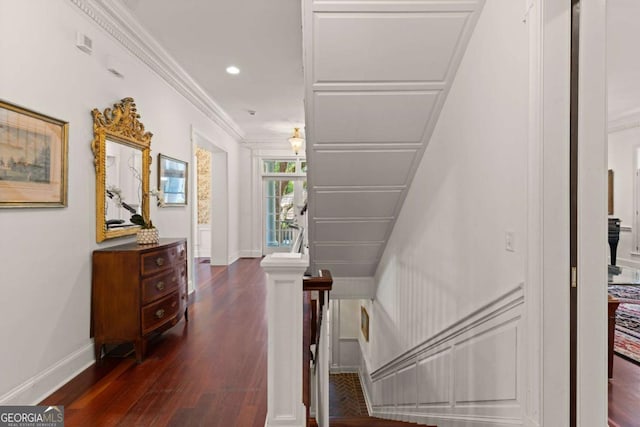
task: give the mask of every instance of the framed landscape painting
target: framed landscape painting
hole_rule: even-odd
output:
[[[367,342],[369,341],[369,316],[367,311],[365,307],[361,305],[361,331],[364,337]]]
[[[65,207],[67,203],[67,173],[68,123],[0,100],[0,207],[5,208],[38,207]]]

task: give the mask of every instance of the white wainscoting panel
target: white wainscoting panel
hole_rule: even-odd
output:
[[[457,404],[485,402],[490,401],[515,401],[517,397],[517,322],[520,318],[515,318],[507,325],[497,330],[491,330],[471,338],[455,347],[455,355],[454,374],[455,382],[454,397]]]
[[[365,393],[372,402],[372,416],[449,427],[523,425],[524,374],[522,328],[522,316],[524,301],[523,283],[515,288],[417,346],[377,369],[369,377],[365,358],[361,372]]]
[[[417,401],[417,386],[416,365],[412,364],[404,368],[398,370],[396,374],[396,380],[397,398],[395,403],[399,406],[415,406]]]
[[[418,394],[417,405],[448,405],[450,402],[450,385],[451,369],[452,347],[447,347],[443,351],[424,358],[417,362],[416,374],[418,383]]]

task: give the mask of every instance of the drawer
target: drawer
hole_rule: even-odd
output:
[[[178,289],[178,285],[183,282],[180,275],[185,275],[185,267],[181,266],[167,271],[163,273],[146,278],[142,280],[142,304],[144,305],[170,293]]]
[[[145,276],[157,273],[168,268],[175,263],[186,261],[186,246],[184,242],[175,246],[165,248],[142,254],[141,259],[141,274]]]
[[[176,315],[180,307],[179,297],[179,293],[177,291],[157,301],[142,308],[142,334],[145,335],[153,331],[168,322],[176,318]]]

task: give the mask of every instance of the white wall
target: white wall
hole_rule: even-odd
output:
[[[0,211],[0,244],[2,297],[0,307],[4,320],[0,326],[0,341],[4,343],[0,358],[0,403],[36,403],[63,382],[93,361],[93,350],[89,336],[91,285],[91,254],[94,249],[125,242],[132,239],[111,240],[99,245],[95,243],[95,177],[90,143],[93,137],[91,108],[103,109],[128,96],[135,99],[143,124],[153,133],[151,183],[156,184],[156,159],[159,152],[184,160],[191,159],[190,133],[192,124],[227,151],[229,168],[229,253],[239,253],[239,175],[237,142],[108,35],[69,1],[36,0],[25,2],[0,0],[0,92],[2,99],[69,122],[69,168],[68,207],[60,209],[16,209]],[[191,223],[191,206],[159,209],[151,205],[151,216],[162,237],[190,237]],[[75,47],[76,30],[84,32],[93,39],[94,52],[89,56]],[[119,78],[108,72],[105,65],[107,54],[122,60],[124,78]]]
[[[360,301],[353,299],[341,299],[343,300],[331,299],[331,323],[332,327],[331,338],[331,368],[332,372],[356,372],[360,370],[361,356],[359,343],[360,327]]]
[[[408,416],[402,405],[437,404],[440,408],[421,407],[422,414],[438,414],[439,420],[422,418],[440,426],[456,425],[453,418],[467,416],[470,424],[488,415],[504,421],[522,420],[522,340],[518,338],[522,332],[520,312],[524,299],[522,288],[525,279],[529,118],[529,26],[523,22],[523,3],[509,0],[489,0],[485,5],[435,129],[376,273],[377,297],[369,306],[371,331],[369,343],[360,339],[367,372],[373,374],[372,394],[375,410],[381,415],[399,413]],[[423,374],[419,384],[435,382],[441,386],[431,391],[419,389],[415,377]],[[513,232],[515,252],[506,251],[505,232]],[[468,360],[463,376],[457,364],[462,360]],[[513,368],[513,376],[497,374],[502,369]],[[412,355],[407,358],[388,364],[405,352]]]
[[[634,188],[636,151],[640,146],[640,127],[633,127],[608,133],[608,167],[614,171],[614,214],[609,217],[620,218],[622,227],[634,227]],[[631,253],[636,252],[633,240],[633,231],[621,230],[620,239],[617,250],[617,264],[640,267],[640,257]]]

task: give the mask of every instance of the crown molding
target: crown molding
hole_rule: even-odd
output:
[[[141,25],[119,0],[68,0],[104,30],[156,73],[209,118],[219,125],[232,137],[239,142],[243,142],[245,137],[244,132],[222,108],[171,56]]]
[[[640,127],[640,110],[631,110],[620,115],[608,121],[608,133],[613,133],[637,127]]]

